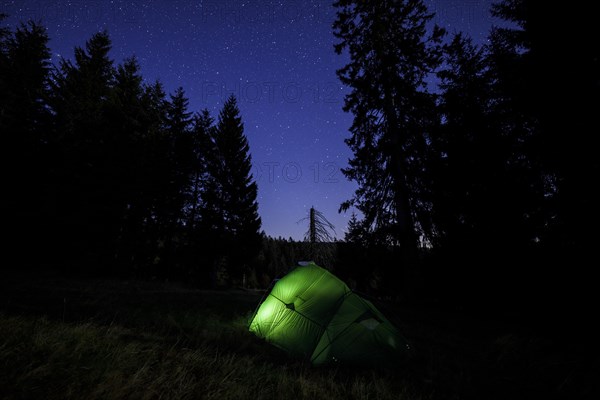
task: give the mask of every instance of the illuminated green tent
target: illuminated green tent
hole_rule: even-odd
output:
[[[336,361],[347,363],[371,364],[387,362],[405,354],[409,348],[406,341],[395,328],[374,305],[349,289],[347,285],[328,271],[311,262],[309,265],[297,267],[277,282],[270,293],[260,305],[250,323],[250,331],[294,356],[308,358],[315,365]]]

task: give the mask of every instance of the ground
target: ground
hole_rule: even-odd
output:
[[[400,365],[380,369],[349,367],[337,365],[316,368],[301,360],[290,360],[286,355],[248,332],[247,323],[264,292],[242,290],[204,291],[168,283],[130,281],[67,279],[52,277],[34,279],[11,275],[2,280],[0,299],[0,399],[194,399],[198,398],[241,399],[303,398],[310,399],[435,399],[450,398],[485,399],[584,396],[591,392],[585,381],[584,360],[573,352],[558,352],[555,340],[515,325],[480,320],[457,313],[420,308],[401,307],[387,310],[414,348],[414,354]]]

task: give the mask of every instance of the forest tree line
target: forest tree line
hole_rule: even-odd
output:
[[[341,82],[351,89],[343,107],[355,117],[347,143],[354,155],[344,173],[360,186],[353,197],[342,205],[342,210],[358,209],[365,218],[352,220],[347,239],[366,250],[381,247],[393,250],[396,266],[387,269],[387,284],[424,295],[488,303],[484,300],[518,304],[531,300],[543,308],[550,304],[573,304],[573,299],[589,299],[593,290],[585,281],[590,274],[587,260],[596,258],[600,221],[600,191],[595,187],[600,180],[600,160],[595,138],[600,130],[600,43],[590,11],[581,6],[550,7],[531,0],[502,0],[492,6],[491,13],[497,20],[484,45],[477,45],[464,33],[447,32],[433,23],[434,16],[422,0],[338,0],[334,34],[337,38],[336,53],[348,55],[350,61],[337,72]]]
[[[111,42],[107,32],[97,33],[75,51],[73,60],[62,59],[58,65],[52,65],[47,33],[41,24],[30,22],[1,32],[0,85],[3,94],[0,106],[0,127],[5,147],[7,208],[7,249],[15,262],[3,264],[5,268],[30,268],[84,275],[150,279],[175,279],[206,287],[241,285],[248,287],[265,287],[303,260],[313,260],[329,268],[336,267],[336,244],[297,242],[291,239],[267,237],[262,231],[257,202],[257,186],[252,177],[250,151],[235,97],[228,98],[216,120],[207,109],[192,113],[183,87],[168,95],[160,82],[145,83],[136,58],[128,58],[118,65],[110,58]]]
[[[161,82],[145,83],[136,58],[128,58],[118,65],[110,58],[111,42],[107,32],[95,33],[84,46],[75,48],[73,60],[61,59],[58,65],[52,65],[47,33],[41,24],[29,22],[12,31],[3,27],[0,36],[0,119],[5,163],[6,228],[8,259],[15,259],[15,267],[33,266],[85,274],[189,279],[204,285],[215,285],[222,274],[239,281],[256,257],[261,243],[256,184],[252,177],[250,152],[235,96],[226,100],[216,120],[207,110],[191,113],[183,87],[167,96]]]

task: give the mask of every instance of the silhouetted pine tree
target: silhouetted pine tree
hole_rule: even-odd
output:
[[[540,157],[541,147],[539,121],[532,109],[535,98],[531,72],[523,73],[524,61],[527,57],[520,45],[510,44],[501,33],[503,29],[497,28],[492,31],[487,52],[492,80],[491,127],[502,139],[502,145],[497,148],[496,153],[502,157],[504,163],[503,180],[498,183],[504,186],[498,190],[502,199],[500,212],[496,213],[498,225],[496,229],[497,235],[490,238],[490,242],[509,248],[517,248],[532,247],[538,239],[544,225],[542,208],[545,202],[544,173]]]
[[[443,123],[432,140],[438,159],[433,168],[435,194],[434,209],[434,217],[436,232],[435,244],[444,248],[452,248],[458,251],[475,248],[483,241],[493,240],[488,235],[500,226],[492,222],[496,215],[503,215],[502,195],[498,181],[503,175],[506,152],[506,146],[498,133],[491,129],[490,122],[491,82],[483,51],[472,44],[471,40],[459,33],[444,49],[445,62],[443,67],[438,73],[441,91],[439,105],[439,110]]]
[[[164,189],[170,187],[172,172],[172,146],[171,136],[166,132],[167,112],[169,105],[166,94],[161,83],[157,81],[150,85],[144,86],[141,99],[143,111],[140,117],[144,133],[144,137],[137,147],[140,174],[137,177],[137,186],[140,190],[136,203],[137,211],[132,209],[132,214],[143,219],[143,224],[139,227],[144,233],[137,238],[137,243],[135,251],[137,260],[134,264],[135,267],[142,268],[141,273],[162,275],[160,268],[164,266],[161,257],[164,250],[165,221],[172,215],[165,207],[168,202],[165,197],[170,196],[170,192]]]
[[[528,0],[505,0],[493,6],[493,15],[511,22],[510,27],[493,29],[491,36],[490,60],[495,74],[500,109],[504,111],[499,119],[508,132],[518,140],[521,158],[516,165],[523,165],[523,159],[539,177],[536,183],[525,173],[525,181],[540,194],[532,201],[526,216],[528,220],[540,221],[531,236],[536,248],[542,248],[550,265],[570,265],[568,274],[564,268],[549,268],[545,265],[538,267],[531,281],[545,280],[539,287],[547,291],[547,295],[537,297],[546,300],[555,299],[555,293],[559,291],[566,294],[563,298],[575,299],[590,295],[595,289],[586,286],[588,269],[584,260],[595,255],[595,249],[600,238],[600,196],[594,185],[600,178],[600,159],[597,155],[597,133],[600,129],[597,113],[600,107],[600,40],[597,33],[594,13],[582,6],[547,8],[537,2]],[[577,308],[593,301],[577,301]]]
[[[50,51],[47,46],[49,38],[44,27],[32,22],[21,24],[12,35],[9,30],[3,30],[0,34],[2,56],[2,73],[1,84],[3,89],[0,110],[2,132],[16,131],[12,135],[15,139],[23,141],[17,150],[26,148],[30,150],[39,148],[44,137],[42,135],[47,126],[50,115],[47,109],[48,83],[50,68]]]
[[[189,101],[185,95],[184,89],[180,87],[170,97],[170,101],[167,105],[167,112],[165,124],[166,132],[171,146],[167,151],[170,157],[171,164],[169,173],[171,174],[167,191],[171,203],[168,208],[173,214],[169,219],[173,223],[179,223],[182,217],[181,213],[185,204],[185,194],[193,161],[192,135],[191,130],[193,120],[192,113],[188,111]]]
[[[253,179],[251,171],[252,166],[249,146],[235,97],[231,96],[225,103],[220,113],[215,134],[215,141],[218,157],[216,174],[218,178],[220,207],[222,211],[222,222],[225,236],[224,241],[228,246],[230,272],[239,278],[247,266],[257,254],[261,242],[260,233],[261,221],[258,214],[257,193],[257,186]]]
[[[55,229],[61,240],[56,245],[65,249],[67,255],[76,260],[82,257],[103,264],[114,256],[114,239],[118,231],[120,219],[113,203],[113,178],[110,174],[114,144],[109,138],[110,134],[105,112],[114,82],[115,71],[109,55],[111,44],[107,32],[96,33],[86,44],[85,49],[76,47],[74,62],[63,59],[53,77],[54,84],[51,104],[54,111],[57,131],[52,140],[56,146],[55,162],[56,178],[56,212]]]
[[[347,230],[345,234],[344,241],[354,244],[361,245],[365,245],[365,240],[364,235],[365,237],[364,228],[362,222],[358,218],[355,212],[352,212],[351,217],[349,221],[347,226]]]
[[[145,162],[144,158],[148,156],[143,150],[148,139],[148,122],[145,116],[146,106],[143,102],[144,88],[139,64],[135,58],[129,58],[117,67],[114,86],[111,92],[107,106],[106,113],[109,128],[106,140],[112,142],[111,161],[107,168],[107,173],[113,183],[113,206],[120,219],[119,227],[115,237],[115,256],[118,263],[125,266],[132,267],[145,259],[140,252],[143,246],[143,239],[145,234],[144,223],[150,215],[150,196],[144,183],[144,176],[149,172],[145,168]]]
[[[209,166],[215,153],[214,135],[214,121],[207,108],[201,112],[196,114],[193,119],[192,138],[192,144],[193,160],[191,168],[190,183],[188,190],[187,219],[186,225],[192,230],[197,228],[201,225],[203,202],[203,193],[207,187],[210,172]]]
[[[216,254],[222,254],[225,248],[221,248],[226,229],[223,203],[222,178],[224,174],[224,161],[221,155],[216,141],[218,132],[213,120],[206,109],[201,116],[197,119],[197,128],[200,132],[205,131],[198,138],[205,136],[206,140],[202,139],[201,145],[206,147],[203,155],[205,160],[205,174],[201,196],[201,219],[203,230],[210,233],[208,239],[211,244],[208,248],[216,250]]]
[[[189,100],[185,96],[184,90],[180,87],[171,96],[166,108],[165,133],[168,146],[164,149],[166,157],[164,166],[163,195],[158,210],[162,240],[164,248],[162,260],[172,267],[177,262],[176,253],[177,249],[174,241],[181,242],[183,238],[183,227],[185,220],[186,193],[188,188],[193,159],[192,136],[191,130],[192,118],[192,113],[188,111]]]
[[[189,177],[186,193],[185,216],[185,251],[186,275],[205,285],[210,284],[210,267],[214,262],[216,251],[215,238],[211,229],[209,210],[207,199],[208,192],[215,187],[211,179],[211,169],[215,155],[214,132],[214,121],[207,108],[193,117],[191,132],[191,144],[192,158],[190,166]]]
[[[514,257],[515,245],[524,243],[520,235],[525,234],[522,224],[523,199],[516,179],[509,163],[515,149],[512,136],[506,134],[498,125],[492,110],[498,106],[493,100],[493,81],[484,50],[473,45],[471,39],[460,34],[444,47],[444,66],[437,74],[440,80],[439,113],[443,122],[432,139],[432,146],[438,156],[431,166],[433,178],[434,204],[433,211],[436,234],[433,242],[438,261],[430,267],[430,287],[434,287],[438,295],[467,299],[477,296],[481,299],[494,293],[493,287],[503,287],[500,277],[514,276],[508,272],[507,259]],[[480,267],[482,258],[486,260],[485,268]],[[447,262],[456,266],[450,269],[445,266]]]
[[[334,28],[335,36],[341,41],[334,47],[338,54],[347,49],[351,62],[337,72],[340,80],[353,89],[346,98],[344,110],[354,113],[354,121],[351,130],[352,135],[346,142],[355,154],[349,167],[342,172],[349,178],[360,185],[352,200],[341,205],[343,210],[354,205],[364,214],[365,226],[383,242],[400,246],[404,263],[415,264],[419,235],[429,233],[429,199],[426,193],[428,185],[424,180],[424,175],[428,136],[436,122],[434,97],[425,89],[425,79],[440,63],[439,43],[444,33],[436,25],[427,37],[427,24],[433,18],[422,1],[403,1],[399,0],[379,1],[338,0],[334,3],[338,10]]]
[[[501,1],[493,7],[494,15],[512,22],[512,28],[496,29],[491,38],[503,45],[510,57],[504,58],[498,68],[514,103],[536,120],[538,133],[535,144],[536,155],[543,165],[546,193],[547,228],[542,241],[547,240],[550,246],[578,252],[594,247],[600,236],[597,227],[600,222],[600,210],[595,206],[600,200],[598,192],[590,183],[600,178],[600,162],[596,154],[595,134],[600,124],[596,115],[600,105],[598,76],[600,72],[600,40],[595,29],[594,15],[582,7],[561,7],[548,10],[532,1],[524,0]],[[561,29],[555,28],[558,20],[562,21]],[[544,12],[551,12],[547,18]]]
[[[5,194],[6,206],[5,225],[10,243],[6,248],[16,252],[17,259],[27,262],[26,258],[40,256],[39,252],[30,253],[27,249],[34,243],[45,243],[48,230],[46,193],[50,189],[46,183],[48,171],[47,158],[48,151],[47,144],[48,134],[51,128],[51,116],[47,107],[50,64],[50,52],[47,46],[48,37],[44,27],[31,22],[17,27],[14,33],[4,27],[0,31],[0,127],[2,143],[3,190]]]
[[[11,35],[11,31],[9,28],[1,26],[0,29],[0,93],[4,94],[0,98],[0,127],[2,128],[2,132],[5,132],[7,128],[6,118],[8,117],[9,96],[5,95],[4,93],[8,93],[10,80],[10,70],[9,66],[10,64],[8,52],[9,39]],[[6,14],[0,13],[0,23],[3,23],[4,19],[7,17]]]

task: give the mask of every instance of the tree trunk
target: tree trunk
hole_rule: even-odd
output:
[[[312,244],[316,243],[316,230],[315,215],[315,211],[314,207],[311,207],[310,212],[310,243]]]
[[[390,163],[390,172],[394,183],[394,203],[396,214],[396,223],[395,230],[397,239],[399,243],[399,260],[401,268],[399,275],[405,293],[410,290],[418,258],[418,247],[413,216],[409,196],[409,191],[404,162],[405,158],[403,147],[402,130],[400,122],[396,112],[394,101],[389,89],[390,85],[386,85],[385,98],[385,110],[387,125],[385,133],[387,137],[387,150]]]

